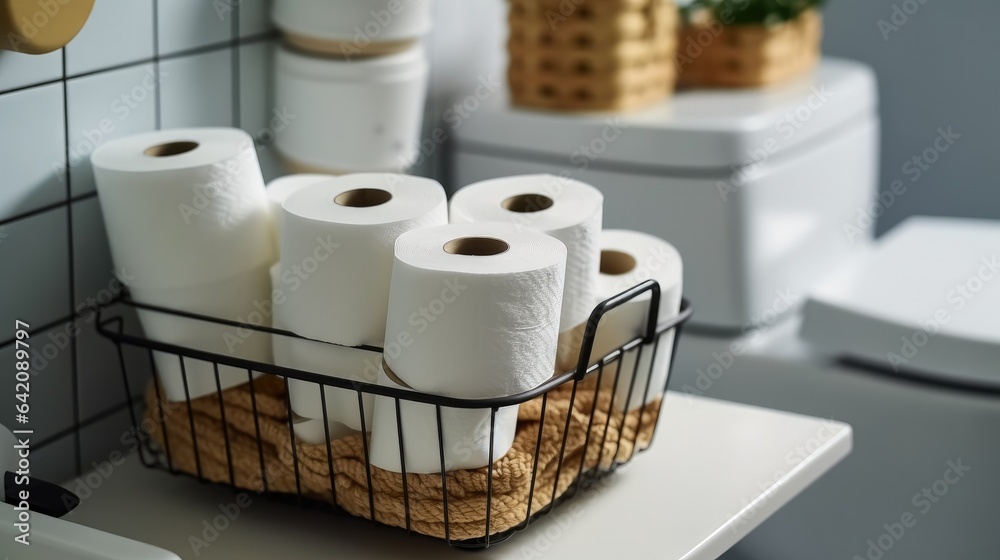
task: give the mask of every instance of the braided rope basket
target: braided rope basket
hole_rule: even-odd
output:
[[[822,18],[817,10],[806,10],[793,19],[769,25],[736,24],[726,25],[711,17],[701,17],[682,26],[676,57],[679,83],[682,87],[760,87],[785,81],[812,69],[819,62],[822,33]]]
[[[673,89],[675,75],[672,58],[676,42],[678,14],[676,6],[669,0],[577,0],[570,2],[555,0],[511,0],[509,17],[510,35],[508,43],[509,63],[508,73],[512,102],[516,105],[543,109],[573,111],[618,110],[638,108],[668,97]]]

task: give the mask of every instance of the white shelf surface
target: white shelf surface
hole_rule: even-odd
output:
[[[656,558],[666,560],[714,560],[850,453],[852,442],[852,427],[842,423],[670,392],[653,446],[594,488],[580,494],[507,541],[475,555],[480,559],[562,558],[577,560],[620,558]],[[144,468],[134,455],[105,478],[100,486],[66,519],[170,550],[187,559],[355,558],[429,560],[470,558],[468,552],[449,549],[444,543],[343,515],[334,515],[284,504],[250,493],[251,504],[205,548],[193,551],[190,538],[204,539],[205,521],[220,515],[220,505],[234,504],[236,496],[229,489]]]

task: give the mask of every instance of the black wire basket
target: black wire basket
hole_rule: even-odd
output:
[[[150,366],[156,371],[154,353],[177,356],[183,378],[187,410],[184,427],[193,442],[195,469],[178,469],[162,412],[166,404],[158,382],[151,383],[159,417],[151,418],[163,426],[162,441],[140,436],[140,459],[145,466],[194,477],[202,482],[228,485],[237,491],[246,491],[234,477],[233,450],[229,428],[222,428],[229,477],[211,479],[203,471],[203,457],[199,456],[198,432],[188,387],[188,376],[199,374],[184,370],[186,358],[212,363],[217,392],[203,399],[217,400],[222,423],[226,425],[226,407],[219,375],[219,365],[246,370],[255,437],[260,468],[260,493],[279,500],[292,500],[302,505],[338,512],[346,511],[338,502],[336,477],[343,474],[336,470],[327,418],[326,388],[335,387],[356,393],[360,408],[366,394],[394,399],[400,452],[403,518],[391,524],[411,532],[429,534],[414,528],[411,505],[413,475],[407,476],[400,401],[422,403],[434,407],[437,423],[437,440],[441,469],[433,475],[441,488],[443,534],[432,535],[457,548],[483,549],[505,540],[584,488],[610,473],[652,445],[661,409],[659,404],[651,414],[639,413],[635,436],[647,429],[648,439],[642,447],[634,442],[627,456],[619,456],[624,429],[618,431],[618,442],[610,442],[608,427],[617,412],[607,411],[603,435],[599,435],[600,421],[595,422],[597,391],[610,390],[612,403],[619,386],[628,386],[628,401],[637,393],[633,389],[646,387],[637,399],[641,400],[653,390],[659,399],[665,394],[681,328],[693,313],[689,302],[683,299],[679,315],[659,324],[660,285],[650,279],[596,305],[586,325],[576,369],[559,374],[534,389],[506,397],[474,400],[454,398],[345,379],[219,354],[150,339],[120,313],[108,316],[108,307],[98,310],[97,331],[115,344],[121,366],[126,393],[133,396],[123,347],[137,348],[148,355]],[[445,467],[445,444],[441,420],[443,408],[490,410],[490,457],[495,457],[492,451],[498,410],[538,399],[541,405],[540,425],[546,421],[546,407],[554,407],[549,398],[558,391],[563,399],[568,391],[570,412],[583,391],[593,392],[594,403],[587,420],[583,456],[568,487],[556,492],[569,467],[566,441],[573,415],[567,415],[555,464],[555,480],[548,503],[535,509],[539,454],[543,444],[543,428],[539,425],[527,497],[527,507],[522,518],[499,531],[493,524],[494,463],[485,466],[484,519],[481,532],[457,534],[449,513],[449,477]],[[289,379],[316,383],[322,402],[330,496],[323,500],[302,490],[300,445],[295,444],[294,416],[288,394]],[[255,373],[272,375],[284,385],[284,399],[294,490],[279,491],[269,486],[258,408],[261,395],[254,387]],[[637,325],[644,334],[620,346],[601,358],[590,359],[599,325],[608,312],[648,292],[650,296],[645,325]],[[201,321],[305,340],[292,332],[143,304],[126,297],[115,303],[146,312],[161,313],[191,321]],[[643,351],[656,355],[663,337],[673,332],[664,386],[651,388],[655,359],[645,360],[649,367],[641,368]],[[347,512],[378,521],[379,514],[372,482],[374,467],[370,462],[368,437],[361,436],[367,495],[366,511]],[[150,411],[147,398],[146,415],[141,414],[143,405],[131,398],[129,410],[134,428],[146,432]],[[596,465],[587,465],[593,431],[599,439],[600,454]],[[622,425],[630,408],[629,401],[620,412]],[[604,448],[614,445],[614,452],[604,461]],[[381,352],[381,348],[363,346],[358,351]],[[369,431],[361,414],[362,433]],[[613,384],[604,383],[613,375]]]

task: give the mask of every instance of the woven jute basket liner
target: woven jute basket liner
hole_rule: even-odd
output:
[[[676,6],[669,0],[575,0],[571,3],[551,0],[512,0],[508,19],[510,28],[508,80],[513,104],[535,108],[576,111],[635,109],[667,97],[673,89],[675,74],[673,63],[678,19]]]
[[[822,21],[819,11],[807,10],[792,20],[767,26],[759,25],[724,25],[714,20],[706,19],[682,26],[677,51],[678,84],[684,87],[757,87],[781,82],[806,72],[817,64],[821,55]]]
[[[261,464],[266,474],[266,491],[297,495],[295,465],[303,497],[335,504],[357,517],[371,518],[364,442],[361,433],[332,441],[328,449],[325,444],[306,444],[292,440],[289,431],[283,379],[266,375],[254,381],[253,394],[248,384],[224,391],[221,395],[208,396],[185,403],[158,402],[153,385],[146,392],[146,425],[157,446],[168,449],[172,467],[210,481],[229,484],[252,492],[264,492]],[[658,400],[628,414],[611,410],[611,387],[598,388],[592,377],[580,383],[573,399],[571,382],[549,391],[542,422],[542,397],[520,405],[517,430],[512,450],[493,464],[490,534],[502,532],[526,521],[533,471],[536,476],[530,506],[532,515],[547,506],[575,483],[585,456],[584,475],[630,459],[636,450],[648,447],[661,408]],[[438,474],[406,474],[410,528],[418,533],[457,541],[485,537],[488,471],[487,467],[446,473],[448,512],[446,533],[442,477]],[[407,527],[402,475],[370,466],[371,488],[376,521],[396,527]],[[333,464],[335,487],[332,491],[328,454]],[[190,417],[193,421],[198,453],[196,460]],[[565,429],[565,449],[559,461]]]

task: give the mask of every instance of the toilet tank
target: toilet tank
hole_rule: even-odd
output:
[[[512,108],[501,90],[450,124],[456,128],[451,180],[455,188],[483,179],[526,173],[561,174],[593,184],[605,193],[605,227],[642,230],[672,242],[684,256],[685,294],[696,305],[692,326],[725,331],[737,331],[770,322],[800,304],[811,287],[863,250],[872,238],[875,219],[882,211],[875,198],[878,169],[879,133],[876,82],[872,70],[857,62],[827,58],[813,73],[788,83],[764,89],[680,91],[671,100],[642,111],[627,113],[560,114]]]

